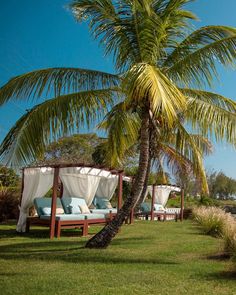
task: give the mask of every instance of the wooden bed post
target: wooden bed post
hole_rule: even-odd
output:
[[[55,167],[54,173],[53,186],[52,198],[51,205],[51,212],[50,229],[50,239],[53,239],[55,234],[55,221],[56,209],[57,193],[59,177],[59,167]]]
[[[118,185],[118,212],[121,208],[122,206],[122,202],[123,186],[123,172],[119,172]]]
[[[183,221],[184,206],[184,190],[182,187],[181,194],[181,207],[180,216],[180,220]]]
[[[130,222],[128,223],[133,224],[134,220],[134,208],[132,208],[130,212]]]
[[[155,186],[153,183],[152,196],[151,211],[151,220],[154,220],[154,209],[155,195]]]

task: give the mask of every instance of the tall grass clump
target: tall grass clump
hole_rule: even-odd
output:
[[[220,237],[224,239],[224,251],[231,255],[236,255],[236,221],[232,215],[228,213],[219,208],[213,207],[201,207],[193,209],[193,217],[202,227],[205,233],[216,237]]]
[[[224,232],[227,225],[226,219],[228,219],[229,215],[229,214],[224,212],[222,209],[214,207],[198,207],[200,208],[195,208],[193,211],[193,217],[195,221],[201,225],[204,232],[205,233],[212,236],[217,237],[222,237]]]
[[[227,225],[224,230],[223,234],[224,244],[224,248],[225,252],[226,252],[230,255],[234,255],[236,259],[236,222],[234,218],[232,217],[231,216],[232,221],[227,223]]]
[[[198,207],[200,208],[195,208],[193,211],[193,216],[196,221],[202,226],[204,232],[207,234],[217,237],[222,237],[226,223],[226,219],[228,218],[229,214],[225,213],[222,209],[214,207]]]

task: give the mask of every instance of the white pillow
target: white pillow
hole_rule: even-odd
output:
[[[42,207],[41,210],[44,216],[45,215],[51,215],[51,208],[49,207]]]
[[[90,214],[91,213],[87,205],[88,204],[82,204],[84,205],[79,205],[80,209],[82,214]]]
[[[159,204],[154,204],[154,211],[165,211],[165,207],[164,209],[163,205]]]
[[[49,207],[43,207],[42,210],[43,215],[51,215],[51,208]],[[56,208],[56,214],[64,214],[64,209],[62,208]]]
[[[56,208],[56,214],[64,214],[64,209],[62,208]]]
[[[69,206],[69,210],[71,214],[81,214],[81,211],[79,206]]]

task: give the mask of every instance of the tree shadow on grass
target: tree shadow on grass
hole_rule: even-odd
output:
[[[231,256],[227,253],[218,253],[216,254],[207,256],[206,258],[209,260],[212,260],[225,261],[229,260]]]
[[[215,272],[207,275],[207,277],[203,278],[208,281],[210,280],[211,282],[211,280],[216,281],[214,280],[223,281],[236,281],[236,271],[229,271],[231,270],[227,271]]]
[[[38,227],[30,229],[30,232],[26,233],[20,233],[16,232],[16,229],[8,228],[2,229],[1,227],[0,232],[0,238],[3,239],[19,238],[19,237],[31,239],[49,239],[49,228]],[[79,242],[81,238],[83,242],[85,238],[88,239],[90,238],[98,232],[101,228],[92,227],[94,228],[90,229],[88,234],[86,237],[82,237],[82,230],[80,229],[65,229],[61,231],[61,238],[78,238],[78,242]],[[121,238],[117,237],[119,238],[113,240],[112,243],[114,245],[119,245],[125,242],[126,243],[131,244],[137,244],[144,240],[144,238],[142,237],[137,237],[131,238],[129,237],[125,238]],[[145,237],[145,240],[152,240],[150,239],[149,239]]]
[[[49,239],[49,229],[47,228],[37,228],[31,229],[30,232],[26,233],[17,233],[15,229],[11,229],[5,228],[7,229],[0,229],[0,236],[1,240],[3,238],[7,239],[19,237],[34,239]],[[61,237],[82,237],[82,231],[79,229],[66,229],[61,232]],[[91,234],[91,237],[94,233],[87,235],[90,236]]]
[[[192,235],[196,235],[194,236],[198,235],[202,236],[206,236],[206,232],[205,234],[201,226],[195,223],[192,223],[192,231],[185,234]]]
[[[0,246],[0,258],[7,260],[17,260],[21,261],[24,260],[26,264],[28,260],[29,261],[46,261],[48,262],[59,261],[71,263],[88,264],[88,263],[115,264],[151,264],[174,265],[178,263],[164,257],[156,258],[148,258],[127,254],[119,254],[118,257],[116,253],[104,250],[88,249],[83,248],[85,242],[69,241],[49,241],[47,242],[21,243],[16,244],[12,244],[5,246]]]

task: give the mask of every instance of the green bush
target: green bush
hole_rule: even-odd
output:
[[[14,188],[0,187],[0,222],[7,221],[5,220],[12,219],[17,219],[19,213],[19,209],[18,208],[20,196],[20,192],[18,188]]]
[[[199,202],[200,206],[201,205],[209,207],[207,206],[213,206],[217,207],[220,206],[220,202],[215,199],[214,199],[204,195],[200,197]]]
[[[15,172],[13,169],[0,165],[0,184],[5,187],[16,187],[19,183],[20,178],[19,177]]]

